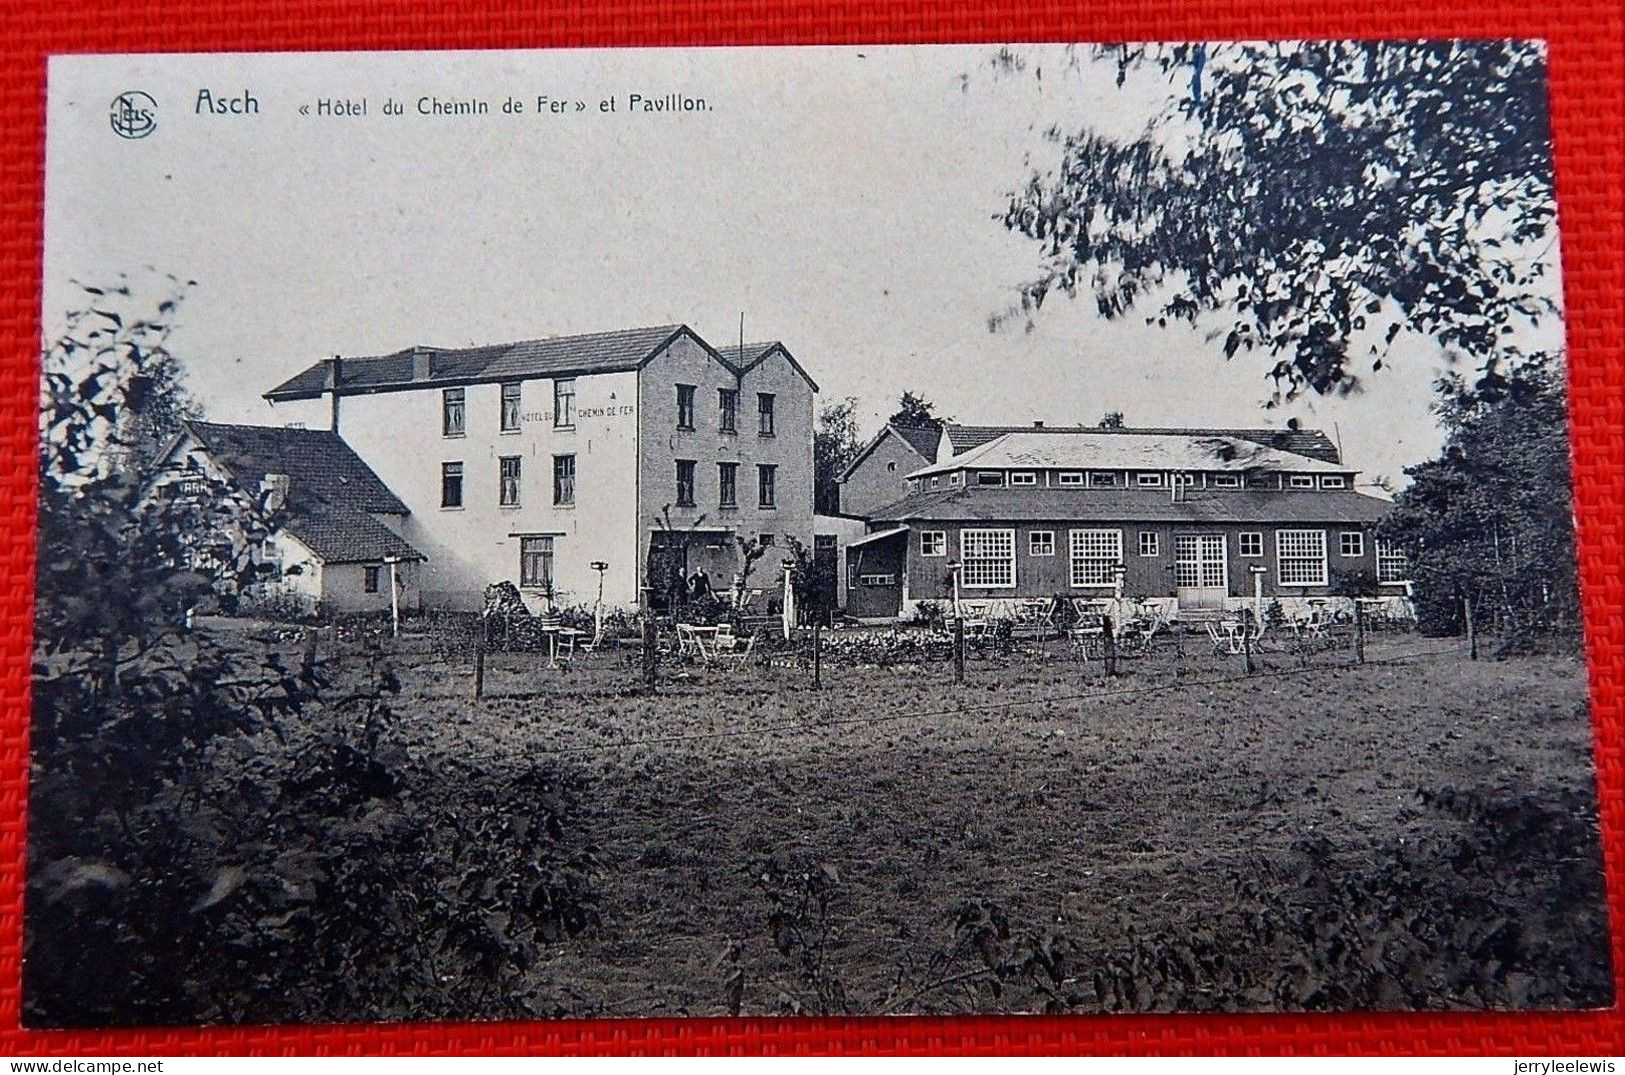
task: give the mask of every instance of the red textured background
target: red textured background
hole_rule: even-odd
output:
[[[1017,0],[846,0],[818,6],[733,0],[590,0],[572,8],[483,0],[398,5],[313,3],[300,0],[134,0],[66,5],[14,0],[0,18],[7,61],[0,82],[0,315],[0,581],[0,1051],[7,1053],[178,1053],[860,1052],[1471,1053],[1570,1054],[1625,1053],[1625,1020],[1618,1014],[1081,1017],[861,1020],[663,1020],[40,1033],[18,1028],[34,503],[34,446],[39,315],[45,57],[57,52],[502,48],[557,46],[904,43],[1342,37],[1540,37],[1548,41],[1571,362],[1577,503],[1611,908],[1616,980],[1625,963],[1625,629],[1621,509],[1625,504],[1625,198],[1625,32],[1619,0],[1411,0],[1382,11],[1374,0],[1239,0],[1235,3]]]

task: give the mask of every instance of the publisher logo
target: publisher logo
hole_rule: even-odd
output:
[[[143,91],[127,91],[114,98],[110,111],[110,125],[115,133],[126,139],[139,139],[150,135],[156,128],[156,101]]]

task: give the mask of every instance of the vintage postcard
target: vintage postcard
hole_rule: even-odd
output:
[[[24,1014],[32,1026],[669,1016],[1597,1008],[1613,999],[1572,515],[1559,236],[1542,42],[1493,40],[54,57],[49,71],[39,472],[40,498]]]

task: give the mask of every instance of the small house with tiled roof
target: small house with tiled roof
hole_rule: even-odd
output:
[[[893,422],[887,424],[866,443],[837,477],[840,513],[861,517],[873,509],[896,500],[905,492],[907,475],[936,461],[941,431],[938,426],[911,426]]]
[[[727,587],[743,567],[739,542],[813,543],[812,442],[814,380],[782,341],[715,346],[687,325],[672,324],[463,347],[414,346],[384,355],[321,359],[265,393],[283,420],[337,433],[411,511],[404,532],[427,556],[420,578],[429,607],[479,608],[488,583],[514,581],[531,607],[607,604],[617,606],[660,605],[681,581],[703,570],[714,588]]]
[[[404,535],[410,510],[336,433],[323,429],[285,428],[189,421],[158,461],[152,495],[170,497],[194,495],[214,483],[223,483],[263,510],[276,527],[262,554],[275,569],[262,589],[315,611],[346,612],[390,609],[393,593],[401,608],[418,607],[417,573],[425,557]]]
[[[1215,429],[1055,429],[1016,427],[984,437],[956,436],[952,425],[943,431],[941,458],[906,475],[904,496],[866,512],[868,532],[847,546],[848,612],[858,616],[897,616],[921,601],[950,601],[957,590],[961,598],[998,602],[1031,598],[1124,596],[1165,606],[1172,615],[1242,606],[1268,598],[1291,610],[1361,591],[1402,599],[1406,592],[1406,562],[1375,538],[1375,525],[1390,507],[1384,498],[1355,489],[1358,473],[1319,431]]]

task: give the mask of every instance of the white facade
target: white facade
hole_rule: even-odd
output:
[[[676,334],[634,369],[555,377],[513,374],[481,383],[395,383],[342,390],[336,410],[337,432],[410,510],[400,534],[428,558],[416,575],[425,607],[478,609],[489,583],[514,581],[532,609],[593,605],[601,592],[606,606],[633,607],[648,595],[650,547],[668,523],[689,546],[685,570],[705,569],[718,589],[731,583],[737,542],[768,534],[780,545],[789,537],[812,546],[812,401],[815,388],[781,349],[741,372],[687,331]],[[272,403],[281,423],[328,429],[336,414],[330,393]],[[522,558],[543,545],[551,552],[551,587],[526,585]],[[555,495],[555,465],[560,457],[574,457],[573,498]],[[445,433],[446,388],[463,395],[461,432]],[[503,383],[519,385],[518,428],[504,429]],[[461,464],[461,504],[444,503],[444,465]],[[555,391],[560,380],[574,388],[572,421],[555,416]],[[679,503],[678,461],[692,462],[692,504]],[[724,429],[719,392],[737,392],[735,428]],[[737,466],[735,502],[726,503],[719,484],[722,466]],[[773,396],[772,432],[762,433],[758,397]],[[679,418],[678,385],[692,387],[693,408],[686,422]],[[773,471],[771,504],[760,496],[763,467]],[[504,504],[504,465],[510,477],[507,491],[517,502]]]

